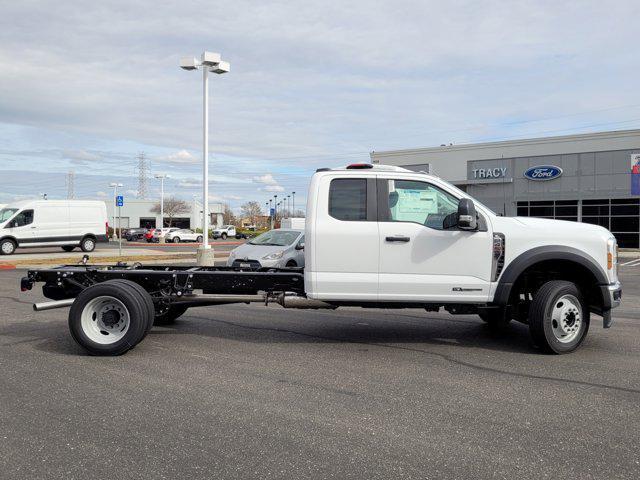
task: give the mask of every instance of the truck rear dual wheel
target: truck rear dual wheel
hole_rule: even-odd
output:
[[[146,291],[132,282],[125,280],[114,280],[95,285],[87,288],[80,293],[69,310],[69,329],[74,340],[89,353],[93,355],[120,355],[131,349],[145,337],[153,322],[153,303]]]
[[[534,297],[529,309],[529,323],[530,333],[535,344],[548,353],[561,354],[571,352],[578,348],[586,337],[590,321],[590,312],[580,291],[574,283],[566,281],[549,281],[542,285]]]

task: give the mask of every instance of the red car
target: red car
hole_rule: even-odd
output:
[[[153,242],[153,234],[155,230],[155,228],[149,228],[144,235],[144,239],[149,243]]]

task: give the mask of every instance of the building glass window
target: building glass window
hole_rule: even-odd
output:
[[[640,248],[640,199],[589,199],[582,201],[582,222],[601,226],[611,231],[616,236],[620,248]],[[523,201],[517,202],[516,208],[518,216],[530,216],[571,221],[578,221],[578,200],[558,200],[556,201],[535,201],[527,202]]]

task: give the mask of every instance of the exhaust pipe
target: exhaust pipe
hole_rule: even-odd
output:
[[[48,310],[69,307],[74,303],[75,299],[67,299],[63,300],[37,303],[33,304],[33,310],[38,312]]]
[[[311,299],[301,296],[293,294],[293,295],[282,294],[278,298],[277,302],[285,308],[304,309],[335,309],[337,307],[323,301]]]

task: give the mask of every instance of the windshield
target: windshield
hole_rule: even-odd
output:
[[[252,245],[279,246],[288,246],[294,243],[299,236],[301,232],[295,231],[272,230],[260,235],[248,243]]]
[[[18,209],[16,208],[5,208],[0,210],[0,223],[2,223],[6,221],[12,217]]]

